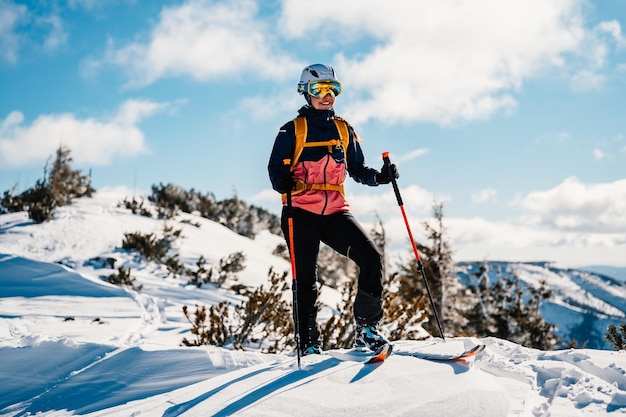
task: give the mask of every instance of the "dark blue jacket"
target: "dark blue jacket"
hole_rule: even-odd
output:
[[[330,150],[327,146],[313,147],[305,147],[293,170],[293,175],[295,179],[308,183],[319,183],[320,181],[333,184],[343,184],[347,173],[357,182],[373,186],[379,185],[375,179],[375,175],[378,171],[364,165],[364,156],[356,134],[351,126],[349,126],[349,143],[345,153],[345,159],[343,150],[339,145]],[[293,120],[281,127],[274,143],[268,166],[269,177],[275,190],[282,193],[286,192],[281,186],[281,178],[289,174],[290,167],[284,164],[285,159],[293,159],[295,148],[295,126]],[[341,192],[335,191],[328,191],[310,190],[294,194],[292,200],[293,206],[320,214],[331,214],[338,211],[349,211],[349,206]],[[335,114],[333,110],[317,110],[307,105],[298,110],[299,115],[306,117],[308,129],[306,142],[321,142],[339,138],[339,133],[334,122]]]

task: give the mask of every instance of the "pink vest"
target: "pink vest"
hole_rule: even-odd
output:
[[[346,178],[346,163],[337,163],[331,155],[327,155],[318,161],[302,161],[298,162],[293,171],[294,179],[303,181],[307,184],[325,184],[342,185]],[[292,196],[292,206],[318,214],[323,215],[327,215],[339,212],[349,211],[350,207],[342,192],[331,190],[307,190],[300,192],[294,192]]]

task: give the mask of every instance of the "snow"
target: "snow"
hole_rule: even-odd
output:
[[[23,213],[0,215],[0,416],[230,416],[406,416],[469,417],[626,416],[626,352],[591,349],[540,351],[495,338],[454,338],[396,342],[396,353],[383,363],[371,365],[340,360],[330,355],[303,358],[300,370],[292,353],[274,354],[209,347],[181,347],[182,338],[189,335],[190,326],[182,314],[182,305],[214,304],[222,300],[240,301],[242,297],[210,285],[198,288],[166,275],[156,265],[141,262],[119,249],[125,231],[162,232],[164,221],[133,215],[117,206],[125,190],[102,190],[91,199],[79,199],[74,205],[60,209],[52,221],[39,225],[31,224]],[[247,268],[240,273],[240,281],[255,286],[266,280],[269,267],[287,271],[289,263],[271,254],[280,237],[265,235],[250,241],[208,220],[192,218],[200,227],[172,221],[185,235],[177,248],[181,260],[193,264],[201,254],[212,263],[237,250],[248,254]],[[408,357],[408,352],[419,349],[455,349],[460,345],[467,347],[480,341],[487,349],[466,362],[437,362]],[[92,260],[111,257],[132,266],[133,275],[143,287],[140,292],[111,285],[102,279],[114,271]],[[608,304],[597,292],[586,296],[595,307],[623,315],[621,287],[608,288],[593,276],[591,280],[617,302]],[[571,291],[569,281],[546,273],[563,291]],[[531,281],[540,269],[530,268],[523,271]],[[583,294],[571,294],[579,304],[585,301]]]

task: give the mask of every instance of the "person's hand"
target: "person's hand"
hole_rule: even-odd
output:
[[[293,173],[290,170],[285,172],[278,182],[278,191],[283,194],[288,192],[292,190],[293,189],[295,185],[295,181],[293,177]]]
[[[399,174],[397,168],[395,164],[384,164],[379,173],[375,174],[375,179],[378,184],[386,184],[390,183],[394,179],[399,178]]]

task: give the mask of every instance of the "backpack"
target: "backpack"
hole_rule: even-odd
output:
[[[306,117],[302,116],[298,116],[293,120],[295,128],[295,148],[293,158],[290,163],[291,171],[295,167],[300,157],[302,152],[305,147],[314,147],[327,146],[329,151],[332,152],[332,148],[336,146],[341,146],[344,153],[344,159],[347,159],[347,150],[349,143],[349,135],[348,124],[344,119],[337,117],[333,119],[339,133],[340,138],[326,141],[316,142],[306,142],[308,131]],[[302,181],[296,181],[296,187],[293,194],[308,190],[325,190],[340,191],[343,195],[343,184],[338,185],[332,184],[307,184]]]
[[[311,147],[328,146],[329,152],[332,152],[332,148],[335,146],[341,146],[344,152],[344,158],[345,160],[349,141],[348,123],[342,119],[337,117],[333,120],[339,133],[340,139],[334,139],[326,141],[316,142],[306,142],[306,139],[308,132],[306,117],[302,116],[299,116],[294,119],[295,133],[296,140],[294,154],[291,164],[292,171],[299,159],[304,148],[307,147]]]

